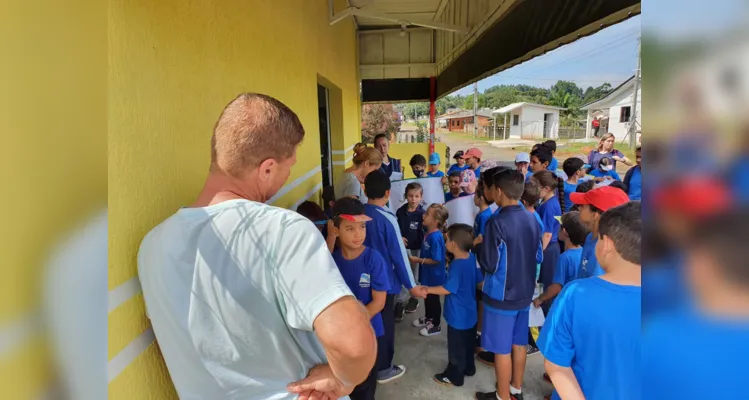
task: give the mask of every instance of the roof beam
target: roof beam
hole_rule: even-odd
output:
[[[455,25],[432,21],[410,18],[403,18],[395,15],[370,11],[353,7],[349,7],[344,10],[332,16],[329,24],[333,25],[350,16],[358,16],[385,20],[395,22],[403,26],[406,25],[415,25],[437,30],[442,30],[456,32],[466,34],[469,30],[468,28]]]
[[[434,15],[433,20],[437,22],[440,18],[446,7],[449,2],[449,0],[441,0],[437,10]]]

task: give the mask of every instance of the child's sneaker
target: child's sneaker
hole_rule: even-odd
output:
[[[405,313],[414,313],[418,307],[419,303],[418,298],[412,298],[414,297],[410,298],[405,308]]]
[[[403,321],[405,314],[405,309],[406,307],[404,303],[400,302],[395,304],[395,322],[399,322]]]
[[[539,348],[534,345],[529,343],[529,344],[526,345],[527,356],[529,356],[534,355],[539,353]]]
[[[418,328],[424,327],[426,326],[428,321],[427,320],[425,317],[421,317],[423,318],[419,318],[413,321],[412,325],[415,327],[420,327]]]
[[[493,367],[494,367],[495,358],[495,354],[491,352],[486,351],[482,351],[477,354],[477,359],[482,363],[488,366]]]
[[[400,378],[404,375],[406,370],[405,366],[401,365],[393,365],[392,367],[386,370],[378,371],[377,376],[377,380],[379,384],[384,384],[396,380]]]
[[[432,322],[431,321],[427,321],[426,326],[421,329],[420,331],[420,335],[427,337],[428,336],[436,335],[441,333],[441,327],[439,326],[434,326]]]
[[[494,392],[476,392],[475,395],[475,399],[478,400],[497,400],[498,396],[496,391],[492,391]]]
[[[454,383],[450,381],[450,380],[444,373],[440,373],[433,376],[433,378],[436,382],[444,385],[461,386],[463,384],[459,385]]]

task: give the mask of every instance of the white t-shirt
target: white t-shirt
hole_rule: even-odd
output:
[[[172,379],[181,399],[223,399],[264,400],[296,399],[286,391],[286,384],[303,378],[313,366],[327,362],[324,351],[313,331],[313,323],[319,313],[339,298],[352,295],[336,266],[318,229],[307,219],[292,211],[245,200],[233,200],[203,208],[183,208],[149,232],[141,244],[138,256],[138,268],[148,314]]]

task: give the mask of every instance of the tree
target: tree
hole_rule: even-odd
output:
[[[604,97],[612,91],[611,84],[605,83],[600,86],[594,88],[590,86],[585,90],[583,98],[582,103],[585,104],[596,101]]]
[[[422,121],[416,121],[416,142],[419,143],[424,143],[428,141],[428,134],[426,126],[427,126],[426,122]]]
[[[395,108],[392,104],[365,104],[362,108],[362,140],[366,143],[372,143],[376,135],[382,133],[387,134],[389,139],[400,130],[401,122],[398,114]]]

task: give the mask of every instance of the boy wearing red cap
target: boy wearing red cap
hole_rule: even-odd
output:
[[[606,186],[597,188],[585,193],[571,193],[570,198],[573,203],[579,206],[580,220],[587,225],[591,232],[587,237],[583,246],[582,257],[577,279],[602,275],[604,272],[596,259],[595,248],[598,241],[598,227],[600,218],[603,213],[611,208],[627,203],[629,199],[626,193],[619,189]]]

